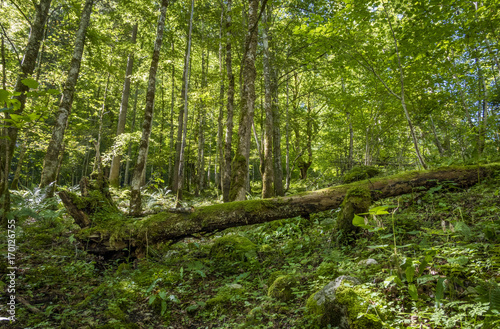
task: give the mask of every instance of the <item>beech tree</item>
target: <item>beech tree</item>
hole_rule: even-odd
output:
[[[74,49],[69,71],[67,77],[57,115],[56,122],[53,129],[51,139],[47,149],[43,164],[43,169],[41,175],[40,188],[45,187],[52,183],[55,184],[59,159],[63,146],[64,134],[68,124],[75,91],[75,87],[78,80],[85,42],[85,38],[92,11],[93,4],[93,0],[86,0],[83,8],[79,26],[76,36]]]
[[[163,0],[160,9],[160,14],[158,18],[156,38],[155,40],[153,54],[150,67],[146,97],[146,104],[142,126],[142,136],[140,141],[138,153],[133,176],[131,186],[130,213],[137,214],[142,211],[142,203],[140,190],[144,169],[146,165],[147,155],[149,147],[149,139],[151,134],[156,86],[156,76],[162,43],[167,9],[169,3],[168,0]]]
[[[245,200],[246,196],[248,181],[248,164],[250,149],[251,129],[254,115],[255,91],[255,84],[256,72],[255,65],[257,46],[257,41],[259,13],[259,0],[249,0],[248,19],[248,29],[245,40],[245,47],[243,67],[243,81],[241,105],[238,133],[238,141],[235,156],[232,162],[231,175],[231,182],[229,199],[233,201],[236,200]]]
[[[127,119],[128,104],[130,92],[131,77],[133,68],[134,60],[134,54],[132,51],[128,56],[126,71],[122,94],[122,100],[121,100],[119,117],[117,127],[117,137],[121,135],[125,131],[126,117]],[[112,186],[119,186],[119,178],[121,155],[117,154],[113,156],[109,177],[110,182]],[[132,29],[131,43],[135,45],[137,34],[138,24],[136,23]]]

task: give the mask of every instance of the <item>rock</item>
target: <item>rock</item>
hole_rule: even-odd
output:
[[[317,318],[318,324],[322,327],[326,327],[330,325],[333,327],[338,326],[339,329],[358,329],[371,328],[375,329],[382,328],[381,322],[373,319],[378,319],[372,309],[372,311],[375,317],[367,317],[363,316],[358,319],[358,314],[367,312],[369,301],[367,297],[370,292],[366,289],[357,286],[362,282],[356,278],[348,276],[341,276],[332,281],[319,291],[309,297],[306,304],[308,311]]]
[[[209,257],[214,261],[219,270],[229,273],[235,273],[240,269],[251,264],[251,260],[256,260],[257,252],[257,246],[247,238],[239,235],[227,235],[220,238],[215,241],[211,248]]]
[[[293,288],[297,286],[298,282],[296,277],[291,275],[283,275],[276,278],[272,285],[268,288],[268,296],[272,297],[284,302],[290,301],[293,297]]]
[[[374,259],[370,258],[368,259],[359,261],[358,264],[359,265],[367,267],[380,264]]]

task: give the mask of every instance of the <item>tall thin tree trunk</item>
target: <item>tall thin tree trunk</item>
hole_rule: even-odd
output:
[[[184,74],[183,88],[184,92],[183,98],[184,104],[184,114],[183,121],[182,138],[180,147],[178,172],[177,193],[176,206],[181,206],[179,201],[183,199],[182,191],[184,184],[184,173],[185,151],[187,134],[188,114],[188,93],[189,83],[190,73],[189,75],[190,67],[190,56],[192,36],[192,30],[194,7],[194,0],[191,0],[191,12],[189,21],[188,40],[185,57]]]
[[[264,52],[263,56],[263,60],[265,99],[264,105],[265,113],[265,123],[263,147],[263,159],[262,194],[262,198],[269,198],[274,196],[274,185],[273,187],[274,179],[273,144],[273,125],[272,96],[270,70],[271,72],[270,63],[270,58],[268,34],[269,29],[266,11],[264,10],[263,18],[264,28],[262,32],[262,39]]]
[[[100,176],[102,173],[102,165],[100,152],[100,148],[102,133],[103,121],[103,117],[105,112],[105,108],[109,86],[111,74],[112,73],[108,72],[104,93],[101,110],[99,117],[99,121],[97,141],[95,143],[95,159],[93,171],[97,170]]]
[[[398,44],[387,10],[384,6],[384,8],[387,18],[393,39],[397,56],[398,61],[398,65],[400,76],[400,81],[401,91],[400,100],[407,120],[414,146],[417,157],[420,163],[424,169],[427,169],[427,165],[424,160],[420,152],[416,135],[409,113],[406,106],[405,99],[404,79],[404,75],[399,52],[398,48]]]
[[[131,155],[132,147],[130,142],[128,147],[127,154],[127,159],[125,168],[124,179],[124,185],[128,185],[130,184],[129,180],[129,176],[131,157]],[[134,97],[134,101],[132,119],[132,124],[130,129],[130,133],[133,133],[135,130],[136,115],[137,105],[139,86],[138,84],[137,84]]]
[[[174,127],[173,122],[174,118],[175,98],[175,65],[172,61],[172,73],[171,98],[170,121],[170,131],[169,135],[170,143],[170,153],[174,148]],[[172,188],[174,172],[173,158],[176,155],[169,153],[169,166],[168,170],[169,176],[168,185]],[[173,39],[171,43],[172,47],[172,56],[174,56],[174,44]]]
[[[82,15],[76,37],[74,50],[66,82],[65,81],[64,89],[51,139],[49,143],[46,155],[44,159],[43,168],[41,178],[40,187],[42,188],[50,184],[55,181],[57,172],[57,166],[60,154],[62,150],[65,130],[67,126],[71,110],[75,88],[78,79],[85,42],[85,37],[92,10],[93,0],[86,0],[82,13]]]
[[[290,167],[290,129],[289,120],[290,122],[289,113],[289,80],[287,76],[286,93],[286,128],[285,126],[286,134],[286,176],[285,191],[288,191],[290,187],[291,174]]]
[[[14,113],[20,115],[24,109],[26,100],[26,94],[30,88],[20,82],[24,79],[28,78],[32,75],[35,68],[41,41],[43,38],[44,27],[47,20],[49,8],[51,4],[51,0],[40,0],[36,7],[36,11],[30,34],[17,79],[14,91],[21,94],[15,97],[20,103],[20,108]],[[6,215],[10,208],[10,196],[8,190],[8,178],[12,159],[17,139],[19,128],[15,126],[10,126],[2,130],[2,137],[8,136],[0,139],[0,208],[4,210],[0,216],[0,224],[6,219]],[[2,37],[2,82],[3,89],[6,89],[6,67],[4,38]],[[10,120],[10,114],[5,113],[5,118]]]
[[[204,158],[204,154],[205,140],[204,136],[205,120],[205,104],[202,98],[200,106],[200,116],[198,138],[198,150],[197,173],[197,181],[198,185],[197,190],[197,196],[204,188],[204,164],[205,166]],[[202,52],[202,73],[201,82],[202,92],[206,92],[206,76],[208,72],[204,70],[208,70],[209,54],[207,54],[207,58],[205,62],[204,50]]]
[[[348,103],[344,103],[344,105],[346,111],[346,115],[349,127],[349,151],[347,164],[347,168],[348,170],[352,169],[353,165],[353,143],[354,135],[351,117],[348,107]],[[344,95],[344,102],[345,102],[346,91],[345,88],[344,80],[345,79],[341,78],[343,97]]]
[[[17,190],[18,188],[18,184],[22,167],[27,148],[27,147],[29,140],[29,136],[27,132],[24,140],[22,144],[20,153],[13,180],[12,179],[11,188],[13,190]]]
[[[430,123],[431,127],[434,137],[436,145],[440,154],[440,156],[443,156],[444,152],[444,150],[440,141],[438,137],[434,123],[431,115],[429,114]]]
[[[245,200],[248,175],[248,162],[250,149],[251,126],[253,121],[255,97],[255,85],[256,71],[255,64],[257,44],[257,32],[259,0],[249,0],[248,21],[248,29],[245,42],[243,77],[244,80],[243,85],[240,116],[238,132],[238,143],[235,157],[232,163],[231,183],[229,200]]]
[[[224,149],[224,157],[223,164],[221,169],[222,173],[222,183],[223,201],[226,202],[230,201],[229,196],[231,181],[231,158],[233,127],[234,101],[235,85],[234,75],[232,69],[232,47],[231,40],[232,36],[231,25],[231,10],[232,0],[228,0],[227,3],[226,28],[226,66],[228,82],[227,99],[227,110],[226,125]]]
[[[128,103],[130,92],[130,86],[134,60],[134,53],[130,52],[128,56],[125,78],[123,87],[122,96],[120,107],[119,117],[117,127],[117,131],[116,135],[117,137],[124,133],[128,108]],[[110,170],[109,179],[111,185],[117,187],[119,186],[119,176],[120,170],[121,154],[117,154],[113,156]],[[131,41],[132,45],[136,43],[136,38],[137,34],[138,24],[136,23],[133,27],[132,32]]]
[[[145,167],[146,167],[147,155],[149,147],[149,138],[151,133],[153,116],[156,82],[156,75],[159,61],[165,23],[167,6],[168,6],[169,2],[168,0],[162,0],[158,22],[153,54],[150,67],[146,97],[146,103],[143,123],[142,126],[142,134],[136,163],[132,180],[131,189],[130,212],[133,214],[139,214],[142,210],[141,194],[140,190]]]
[[[6,71],[6,63],[5,50],[4,37],[2,33],[1,40],[1,51],[2,69],[2,86],[5,91],[6,89],[6,78],[7,80]]]
[[[224,78],[223,55],[223,36],[224,14],[224,6],[222,1],[221,3],[221,18],[220,22],[219,45],[219,72],[220,88],[219,99],[220,103],[218,116],[217,137],[216,143],[215,166],[215,185],[217,189],[222,189],[222,182],[223,160],[223,144],[222,140],[223,136],[223,124],[224,92]]]

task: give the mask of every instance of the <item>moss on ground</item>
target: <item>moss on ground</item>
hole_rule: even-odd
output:
[[[292,275],[283,275],[277,277],[269,288],[268,291],[268,296],[275,298],[280,301],[285,302],[291,301],[293,298],[293,289],[298,285],[298,281],[296,277]]]

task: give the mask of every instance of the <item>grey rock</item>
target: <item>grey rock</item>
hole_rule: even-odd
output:
[[[368,259],[359,261],[358,264],[359,265],[367,267],[380,264],[374,259],[370,258]]]

